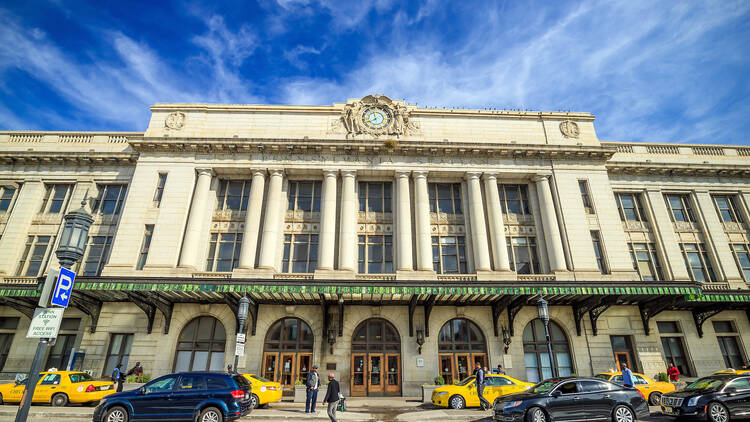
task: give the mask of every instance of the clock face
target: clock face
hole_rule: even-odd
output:
[[[363,125],[370,129],[375,130],[379,130],[384,128],[388,126],[391,122],[392,118],[390,113],[388,110],[378,107],[369,107],[364,110],[362,114],[362,121]]]

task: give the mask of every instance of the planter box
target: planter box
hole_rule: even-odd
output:
[[[294,394],[294,398],[293,402],[298,403],[306,403],[306,396],[307,388],[304,386],[295,386]],[[319,389],[317,399],[317,403],[322,403],[323,399],[327,392],[327,386],[321,385]]]
[[[433,391],[437,388],[442,386],[436,385],[423,385],[421,386],[422,390],[422,402],[425,403],[432,403],[431,399]]]

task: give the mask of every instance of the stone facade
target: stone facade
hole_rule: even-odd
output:
[[[685,372],[700,377],[748,358],[750,295],[740,246],[750,244],[750,147],[599,142],[591,114],[420,108],[376,95],[329,106],[156,104],[145,133],[0,132],[0,370],[9,375],[27,370],[36,342],[24,337],[35,304],[36,277],[58,264],[53,252],[63,214],[79,206],[84,196],[95,220],[84,262],[78,266],[77,294],[69,311],[71,344],[58,347],[64,360],[73,355],[65,347],[86,352],[75,365],[98,376],[108,373],[107,359],[117,359],[115,338],[129,335],[129,347],[120,349],[131,365],[139,360],[153,377],[179,369],[183,350],[193,366],[204,357],[198,349],[185,349],[177,339],[196,317],[211,316],[223,324],[223,349],[206,352],[220,369],[233,362],[237,298],[247,294],[252,300],[244,355],[238,369],[283,378],[283,350],[270,373],[264,351],[272,351],[270,330],[283,318],[300,318],[312,332],[312,362],[337,374],[347,395],[360,372],[366,381],[376,372],[387,391],[366,385],[366,393],[387,393],[388,382],[396,384],[391,393],[419,396],[420,385],[445,372],[446,339],[439,340],[441,328],[456,318],[475,323],[485,351],[475,354],[490,368],[502,364],[513,377],[534,379],[523,334],[538,316],[534,305],[540,296],[549,300],[552,321],[559,327],[569,357],[558,356],[558,365],[585,376],[616,367],[615,344],[627,343],[632,366],[650,376],[665,371],[667,360],[684,354]],[[355,331],[363,322],[382,319],[396,330],[398,347],[384,350],[382,358],[399,355],[397,375],[390,379],[383,362],[382,371],[359,372],[352,366],[358,352],[377,357],[377,350],[355,349]],[[453,349],[449,374],[458,377],[462,353]],[[634,194],[636,219],[625,216],[631,211],[623,195]],[[301,375],[302,355],[296,354],[292,379]],[[677,215],[679,198],[685,198],[685,222]],[[122,185],[128,194],[106,196]]]

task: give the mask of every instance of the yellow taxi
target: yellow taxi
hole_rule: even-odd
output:
[[[282,388],[280,383],[271,381],[255,374],[242,374],[251,383],[252,387],[251,404],[253,408],[265,406],[266,404],[271,403],[280,402],[282,397]]]
[[[42,372],[34,392],[32,403],[49,403],[55,406],[64,406],[70,403],[82,403],[94,405],[106,396],[115,393],[114,383],[110,381],[96,381],[87,373],[76,371],[56,371],[52,372]],[[27,378],[16,383],[0,384],[0,403],[19,403],[26,386]]]
[[[442,407],[448,407],[454,409],[461,409],[467,407],[479,407],[480,403],[476,387],[475,376],[471,376],[466,378],[457,384],[441,386],[435,389],[432,394],[431,400],[434,405]],[[483,391],[484,397],[491,405],[498,396],[522,392],[527,390],[535,384],[515,379],[507,375],[491,374],[485,375],[485,387]]]
[[[715,372],[714,374],[734,374],[743,375],[750,374],[750,369],[736,369],[728,368],[723,370]]]
[[[655,381],[651,378],[639,373],[633,373],[634,383],[634,387],[641,392],[648,401],[650,405],[655,406],[659,405],[662,394],[668,393],[676,390],[676,386],[668,382]],[[622,372],[604,372],[596,375],[595,377],[598,378],[622,385]]]

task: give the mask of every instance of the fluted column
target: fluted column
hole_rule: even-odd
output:
[[[357,201],[355,189],[356,175],[356,171],[342,171],[342,195],[340,221],[339,256],[339,270],[356,271],[357,265],[357,233],[356,229],[357,221]]]
[[[260,222],[263,205],[263,199],[266,170],[253,170],[251,186],[245,220],[244,232],[239,264],[240,268],[252,269],[254,266],[260,227]]]
[[[560,232],[549,183],[549,176],[545,175],[541,175],[534,178],[536,184],[542,221],[550,266],[550,271],[563,271],[567,270]]]
[[[433,271],[431,238],[430,225],[430,216],[429,199],[427,179],[427,172],[419,171],[413,172],[415,184],[415,218],[417,257],[417,269]]]
[[[201,248],[199,244],[202,227],[206,220],[207,203],[213,174],[213,170],[208,168],[197,169],[198,176],[189,213],[180,259],[180,266],[195,269],[197,268],[198,253]]]
[[[405,171],[400,171],[396,172],[397,191],[397,235],[396,239],[398,252],[398,260],[397,265],[398,270],[402,270],[409,271],[413,270],[412,255],[411,216],[409,178],[409,172]]]
[[[496,174],[485,173],[483,177],[485,184],[485,191],[491,242],[492,242],[493,260],[494,266],[496,271],[510,271],[509,259],[507,251],[507,246],[501,204],[500,204],[497,179]]]
[[[276,253],[279,248],[279,231],[281,227],[281,219],[283,218],[282,201],[282,194],[283,170],[271,170],[269,184],[261,243],[261,251],[258,268],[267,269],[276,269]]]
[[[324,170],[324,177],[322,185],[321,199],[319,251],[317,269],[324,270],[333,270],[334,266],[335,234],[336,218],[337,174],[338,170]]]
[[[485,223],[484,208],[479,177],[480,177],[480,172],[467,172],[465,178],[467,182],[470,219],[472,238],[472,243],[475,261],[475,269],[478,271],[491,271],[491,268],[487,236]]]

